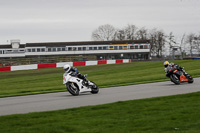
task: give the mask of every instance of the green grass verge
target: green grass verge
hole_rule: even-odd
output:
[[[172,133],[176,132],[181,133],[199,133],[200,129],[200,92],[196,93],[156,98],[143,99],[141,100],[122,101],[114,103],[102,105],[94,106],[90,106],[70,109],[64,110],[43,112],[37,113],[32,113],[21,115],[0,116],[0,133],[144,133]]]
[[[118,64],[91,66],[77,67],[79,71],[83,74],[88,74],[88,79],[94,81],[101,88],[105,87],[118,86],[136,84],[164,81],[169,80],[165,75],[163,65],[163,61],[149,61],[147,62],[137,62]],[[53,92],[66,91],[66,89],[62,82],[63,68],[49,68],[48,69],[28,70],[18,71],[4,72],[0,72],[0,97],[14,96],[23,95],[33,94],[46,93]],[[186,71],[194,77],[200,77],[200,60],[181,60],[173,62],[185,67]]]

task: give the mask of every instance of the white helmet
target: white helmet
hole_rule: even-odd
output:
[[[68,64],[64,65],[63,69],[67,72],[69,72],[71,68],[72,67]]]

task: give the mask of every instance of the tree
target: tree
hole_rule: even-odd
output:
[[[152,29],[149,33],[149,38],[151,41],[151,50],[150,48],[151,52],[151,55],[154,56],[158,57],[158,58],[162,57],[163,53],[163,49],[165,46],[165,39],[166,41],[164,33],[162,30]]]
[[[115,39],[115,35],[116,31],[114,27],[112,25],[106,24],[101,26],[100,26],[95,30],[93,31],[92,36],[92,40],[99,41],[111,41]]]
[[[175,50],[176,52],[179,47],[180,46],[176,46],[177,43],[176,42],[174,37],[175,37],[171,31],[167,37],[166,35],[166,41],[165,39],[166,43],[166,44],[168,44],[168,46],[164,46],[168,49],[169,49],[169,52],[168,53],[170,57],[170,54],[173,60],[175,57]]]
[[[200,33],[198,36],[197,34],[194,38],[193,43],[194,47],[198,54],[199,57],[200,55]]]
[[[115,35],[115,40],[136,40],[136,35],[137,27],[134,25],[127,25],[125,28],[121,29],[117,29]]]
[[[126,28],[125,26],[124,33],[125,31],[125,36],[126,40],[135,40],[136,38],[136,33],[138,28],[134,25],[130,25],[130,23]]]
[[[187,40],[186,41],[189,45],[189,51],[191,56],[193,56],[193,51],[194,45],[193,47],[193,42],[195,35],[194,33],[190,33],[187,37]]]
[[[137,38],[135,39],[140,40],[147,40],[148,30],[144,27],[142,27],[142,28],[138,30],[136,34]]]
[[[171,52],[173,48],[176,43],[174,39],[174,36],[172,32],[171,31],[168,37],[169,42],[168,40],[168,42],[170,50]]]
[[[181,58],[182,60],[185,53],[185,42],[184,44],[185,40],[184,42],[185,38],[185,34],[184,33],[181,39],[180,48],[179,46],[181,54]]]
[[[111,25],[107,24],[99,26],[96,30],[95,29],[92,33],[92,40],[99,41],[104,41],[123,40],[150,40],[151,42],[151,47],[150,51],[152,56],[156,56],[159,58],[163,56],[163,54],[167,55],[168,53],[170,56],[170,52],[174,53],[173,49],[179,48],[182,56],[183,58],[183,53],[185,49],[185,45],[189,43],[189,52],[191,56],[193,56],[193,52],[197,52],[200,56],[200,34],[196,36],[194,35],[196,34],[192,33],[187,36],[183,35],[181,40],[180,45],[176,43],[175,39],[174,41],[174,36],[172,32],[170,32],[170,34],[166,36],[162,30],[153,29],[153,30],[146,29],[145,27],[138,29],[135,25],[129,24],[124,28],[120,29],[114,29],[116,28]]]
[[[114,36],[114,40],[125,40],[125,31],[123,29],[119,29],[117,30],[116,31]]]
[[[157,50],[156,44],[157,40],[156,42],[156,34],[157,30],[156,29],[152,29],[149,33],[149,38],[151,41],[151,46],[150,50],[151,56],[156,56],[157,55],[156,52],[157,51],[156,48]]]

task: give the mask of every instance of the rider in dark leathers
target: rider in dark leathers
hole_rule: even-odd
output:
[[[187,74],[184,69],[185,68],[178,65],[179,64],[170,63],[167,61],[164,62],[164,68],[165,66],[164,70],[167,76],[167,72],[169,68],[170,69],[172,67],[176,68],[178,70],[183,71],[183,73],[186,77],[187,75]]]

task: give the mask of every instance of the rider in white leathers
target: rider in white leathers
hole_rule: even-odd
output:
[[[88,80],[85,78],[87,77],[78,72],[77,68],[73,67],[72,68],[69,64],[65,64],[67,65],[64,65],[63,70],[64,68],[65,73],[68,73],[72,76],[78,77],[78,78],[83,79],[83,80],[87,86],[88,84]]]

